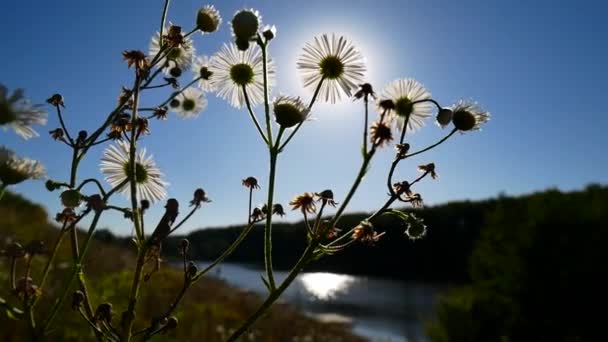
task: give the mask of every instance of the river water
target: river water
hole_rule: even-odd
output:
[[[324,321],[340,321],[352,324],[354,332],[373,341],[399,342],[404,341],[426,341],[424,333],[424,321],[432,317],[433,307],[441,287],[425,284],[419,284],[372,277],[324,272],[302,272],[283,295],[281,299],[290,303],[308,315]],[[210,275],[222,279],[236,287],[265,295],[267,291],[260,277],[264,271],[243,264],[225,263],[215,268]],[[275,271],[275,277],[278,282],[285,278],[287,272]],[[198,264],[202,267],[207,263],[202,262]]]

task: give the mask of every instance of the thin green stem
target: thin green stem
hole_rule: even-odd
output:
[[[170,102],[176,97],[182,93],[187,89],[199,81],[200,77],[197,77],[186,85],[187,86],[183,87],[178,91],[173,93],[162,103],[157,107],[162,107],[166,105]],[[136,108],[137,108],[135,105],[133,106]],[[137,111],[135,108],[134,111]]]
[[[267,42],[262,44],[263,72],[263,77],[264,99],[264,104],[266,124],[268,141],[268,146],[273,146],[273,138],[272,127],[270,119],[270,112],[269,95],[267,64]]]
[[[197,210],[200,208],[200,205],[194,205],[191,211],[173,228],[172,228],[167,236],[169,235],[181,227],[195,212]]]
[[[0,184],[0,200],[2,199],[5,193],[7,187],[8,186],[4,184]]]
[[[251,220],[252,211],[251,213],[252,207],[252,201],[253,191],[253,187],[250,187],[249,195],[248,208],[248,226],[249,224],[250,226],[252,218]]]
[[[315,103],[320,90],[323,83],[325,79],[324,80],[324,76],[319,82],[316,88],[310,103],[309,102],[308,110],[310,111]],[[303,124],[304,121],[301,121],[295,128],[291,133],[286,140],[280,147],[278,150],[280,152],[284,149]]]
[[[375,144],[367,155],[364,158],[358,173],[347,195],[343,201],[338,209],[328,227],[335,227],[339,221],[344,211],[357,190],[367,171],[369,164],[372,159],[374,155],[376,150]]]
[[[73,146],[74,146],[74,141],[68,131],[64,122],[60,107],[60,105],[56,105],[57,114],[62,128],[66,135],[70,144],[68,145]]]
[[[318,243],[314,242],[309,245],[280,286],[271,292],[261,306],[227,339],[227,342],[231,342],[235,341],[247,331],[272,305],[289,286],[293,281],[302,269],[310,260]]]
[[[105,197],[106,193],[101,184],[97,179],[93,178],[91,178],[84,180],[76,189],[76,190],[80,190],[81,189],[88,183],[94,183],[100,191],[101,195]]]
[[[267,206],[269,213],[267,216],[264,234],[264,244],[265,266],[267,278],[271,290],[275,290],[275,284],[273,272],[272,259],[272,212],[274,191],[277,159],[278,154],[275,148],[270,148],[270,169],[269,173]]]
[[[75,262],[72,273],[70,274],[67,282],[64,289],[63,293],[55,303],[51,310],[49,315],[43,325],[42,331],[45,332],[49,329],[60,307],[61,307],[67,296],[77,275],[81,272],[82,264],[83,259],[87,252],[95,230],[101,216],[102,212],[101,211],[95,213],[88,231],[83,247],[82,251],[79,256],[79,257]]]
[[[456,128],[454,128],[450,133],[436,143],[427,147],[423,149],[412,153],[405,156],[405,158],[407,158],[420,154],[436,147],[444,142],[448,139],[455,133],[459,130]]]
[[[170,4],[170,0],[165,0],[165,1],[161,18],[160,27],[160,31],[159,29],[160,35],[159,46],[163,46],[163,39],[165,22],[168,10],[169,4]]]
[[[53,262],[57,254],[57,252],[67,231],[65,228],[66,224],[65,222],[58,235],[48,260],[43,271],[39,285],[39,289],[43,289],[45,282],[47,278]]]
[[[263,131],[252,108],[248,94],[246,88],[243,84],[242,88],[247,108],[251,118],[255,125],[258,131],[258,132],[264,141],[266,145],[270,148],[271,147],[270,143],[268,139],[263,132]]]
[[[365,114],[364,123],[363,141],[362,144],[363,156],[366,156],[368,152],[368,137],[367,139],[368,133],[368,94],[365,94],[364,99]]]
[[[79,162],[78,155],[78,147],[74,146],[73,147],[72,160],[71,164],[70,181],[70,188],[74,188],[76,184],[77,171]]]
[[[226,258],[232,254],[232,253],[240,244],[246,237],[254,226],[254,222],[248,224],[239,235],[235,241],[211,264],[201,271],[197,273],[197,275],[192,278],[193,283],[194,282],[201,278],[201,277],[207,273],[217,265],[221,263]]]

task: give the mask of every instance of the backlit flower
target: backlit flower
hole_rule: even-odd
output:
[[[195,88],[188,88],[175,97],[179,102],[179,106],[173,109],[180,117],[185,118],[194,118],[198,116],[207,106],[207,101],[203,93],[199,90]]]
[[[231,22],[232,32],[235,38],[242,40],[248,40],[257,34],[257,32],[261,25],[261,16],[257,10],[251,9],[244,9],[236,12]]]
[[[426,173],[430,173],[430,174],[433,179],[437,179],[438,177],[438,176],[435,170],[435,164],[433,163],[428,163],[430,164],[420,165],[418,166],[418,170],[421,172]]]
[[[424,120],[431,115],[434,105],[430,102],[423,102],[413,103],[415,102],[432,98],[431,95],[420,83],[413,79],[400,79],[390,83],[384,88],[380,97],[382,99],[390,99],[394,104],[394,109],[390,111],[390,115],[391,119],[395,120],[400,131],[407,121],[409,131],[415,131],[424,125]]]
[[[252,106],[263,102],[264,91],[263,76],[263,61],[261,50],[256,46],[244,51],[239,51],[235,44],[224,44],[220,52],[213,57],[211,64],[211,72],[213,72],[212,83],[217,89],[217,94],[221,97],[229,102],[234,107],[241,108],[246,105],[243,87],[246,89],[249,100]],[[267,66],[268,82],[270,88],[274,83],[275,72],[273,60],[268,60]]]
[[[304,121],[308,116],[310,112],[307,106],[303,103],[299,97],[280,95],[273,100],[273,112],[275,117],[275,121],[281,126],[285,128],[290,128]]]
[[[47,113],[40,109],[41,105],[32,105],[29,100],[25,98],[23,89],[16,89],[9,95],[7,88],[0,84],[0,125],[5,128],[10,127],[20,136],[25,139],[28,139],[38,135],[38,133],[30,127],[34,124],[44,125],[47,121]]]
[[[306,193],[297,196],[289,203],[292,207],[292,210],[300,209],[304,213],[308,212],[309,213],[315,213],[316,209],[315,201],[312,193]]]
[[[129,158],[129,143],[124,141],[119,141],[117,144],[109,146],[104,152],[100,164],[101,172],[106,176],[106,180],[114,187],[121,186],[120,192],[130,197],[130,189],[128,180],[133,171]],[[146,156],[146,150],[141,148],[135,157],[135,179],[138,199],[147,199],[153,202],[163,199],[166,195],[165,188],[168,184],[162,180],[162,174],[154,162],[151,156]]]
[[[489,120],[490,116],[489,112],[485,111],[475,102],[468,100],[459,100],[452,109],[453,113],[452,121],[455,127],[462,132],[473,130],[479,130],[481,125]]]
[[[192,67],[192,71],[195,77],[199,79],[198,82],[199,87],[205,92],[209,92],[216,90],[211,80],[213,76],[213,73],[210,68],[211,63],[211,59],[207,56],[200,56],[195,59]]]
[[[197,27],[203,34],[212,32],[216,31],[222,22],[222,19],[218,10],[212,5],[206,5],[198,11],[196,21]]]
[[[14,152],[0,145],[0,181],[4,186],[17,184],[29,179],[41,179],[45,174],[45,170],[41,163],[37,161],[25,158],[21,158],[15,155]]]
[[[334,103],[341,98],[341,92],[350,97],[352,92],[358,88],[358,84],[364,83],[363,78],[366,69],[363,62],[363,58],[359,51],[355,48],[349,40],[342,36],[334,34],[330,36],[324,34],[314,38],[314,42],[307,43],[303,50],[305,51],[300,57],[297,63],[298,69],[301,69],[304,87],[315,90],[322,79],[323,81],[319,93],[320,99],[324,101]]]
[[[195,49],[191,38],[182,36],[180,40],[176,40],[175,44],[170,44],[166,41],[168,37],[164,38],[166,44],[173,47],[168,47],[163,50],[163,56],[159,61],[157,65],[163,68],[164,73],[168,75],[171,68],[176,67],[185,70],[191,66]],[[153,37],[149,47],[149,54],[151,60],[161,51],[160,38],[160,32],[156,32],[155,36]],[[165,28],[164,32],[167,36],[170,31],[170,28],[176,26],[170,26],[169,28]]]

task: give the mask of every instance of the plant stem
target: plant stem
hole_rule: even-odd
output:
[[[57,238],[53,247],[53,249],[45,267],[43,271],[41,279],[39,284],[39,288],[42,289],[47,278],[52,264],[57,254],[57,252],[65,235],[67,231],[65,228],[66,224],[64,222],[64,225],[59,234]]]
[[[262,44],[263,70],[263,78],[264,98],[264,102],[266,125],[267,131],[268,145],[273,147],[273,139],[272,126],[270,120],[270,108],[268,90],[268,85],[267,62],[267,42]]]
[[[278,150],[280,152],[282,151],[301,127],[304,121],[301,121],[295,128],[291,133],[283,144],[281,144]],[[316,101],[318,94],[325,79],[323,76],[319,82],[316,88],[310,103],[309,104],[308,109],[309,111],[313,108],[312,107]]]
[[[266,272],[271,291],[275,289],[275,284],[273,272],[272,259],[272,212],[274,191],[277,159],[278,153],[275,147],[270,149],[270,166],[268,188],[268,198],[266,203],[269,213],[267,216],[264,234],[264,250]]]
[[[235,341],[249,329],[272,305],[288,287],[293,281],[302,269],[309,261],[317,245],[317,242],[312,242],[306,249],[300,258],[280,286],[272,291],[261,306],[248,318],[246,322],[237,329],[227,340],[227,342]]]
[[[247,108],[251,118],[255,125],[260,135],[268,147],[271,148],[270,142],[263,132],[263,131],[259,123],[250,103],[249,97],[247,93],[246,88],[244,85],[242,88]]]
[[[63,302],[66,298],[69,291],[76,277],[81,270],[82,266],[82,262],[87,252],[95,230],[99,221],[102,211],[95,213],[88,231],[87,236],[83,245],[83,249],[78,258],[75,262],[74,268],[72,272],[69,277],[68,281],[65,285],[64,291],[52,308],[50,313],[43,325],[42,332],[46,332],[50,327],[57,313]]]
[[[162,46],[163,44],[163,39],[165,22],[168,10],[169,4],[170,4],[170,0],[165,0],[165,1],[161,18],[160,28],[159,33],[160,31],[159,46]]]
[[[368,152],[368,142],[367,138],[368,134],[368,96],[369,95],[365,94],[364,99],[365,112],[364,125],[363,140],[362,145],[363,155],[366,156]]]
[[[427,147],[423,149],[412,153],[405,156],[405,158],[407,158],[420,154],[429,150],[443,143],[455,133],[459,130],[456,128],[454,128],[450,133],[436,143]]]
[[[7,187],[6,185],[2,184],[0,184],[0,200],[2,199],[5,193],[5,191]]]

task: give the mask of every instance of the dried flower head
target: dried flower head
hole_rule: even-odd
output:
[[[102,211],[106,209],[106,204],[102,197],[98,194],[94,194],[94,195],[86,197],[85,199],[87,207],[88,208],[96,212],[98,212]]]
[[[78,310],[82,305],[84,301],[85,297],[83,292],[79,290],[77,291],[75,291],[72,296],[72,301],[71,306],[73,310]]]
[[[266,217],[266,213],[264,212],[268,210],[267,209],[265,210],[264,207],[260,208],[257,207],[253,209],[251,214],[251,218],[254,222],[258,222],[262,220]]]
[[[395,183],[393,186],[393,189],[397,195],[405,194],[408,197],[412,195],[409,182],[405,181],[399,183]]]
[[[165,74],[169,74],[169,70],[174,67],[177,67],[183,70],[188,69],[191,65],[195,50],[192,39],[188,37],[184,37],[181,33],[181,29],[177,30],[180,27],[171,25],[169,28],[165,28],[164,32],[168,33],[163,38],[163,44],[167,44],[168,48],[163,51],[163,56],[157,64],[164,68],[163,71]],[[149,56],[156,56],[161,50],[161,44],[160,33],[157,32],[150,43],[149,52]]]
[[[242,185],[250,189],[259,189],[260,187],[256,178],[251,176],[244,179],[242,181]]]
[[[206,192],[201,188],[197,188],[199,189],[196,189],[193,196],[193,200],[190,201],[190,205],[193,206],[199,206],[202,202],[208,203],[212,201],[207,197]]]
[[[66,225],[77,220],[77,216],[73,209],[71,208],[64,208],[62,212],[61,213],[57,213],[55,217],[55,220],[60,223],[66,224]]]
[[[355,227],[353,231],[352,238],[354,240],[369,244],[373,244],[378,241],[381,236],[375,232],[372,224],[368,221],[361,221],[358,226]]]
[[[456,129],[460,130],[462,132],[473,130],[479,130],[482,124],[489,121],[490,115],[487,111],[485,111],[475,102],[471,101],[459,100],[452,109],[453,113],[452,121]]]
[[[341,229],[338,228],[334,226],[330,226],[330,221],[328,220],[322,220],[320,224],[319,223],[318,234],[322,239],[330,240],[336,238],[341,230]]]
[[[161,107],[156,107],[153,111],[153,116],[158,119],[161,120],[166,120],[167,118],[168,108],[165,106]]]
[[[54,140],[58,140],[65,141],[63,129],[59,128],[56,128],[56,129],[49,131],[49,133]]]
[[[130,196],[130,190],[128,186],[129,177],[133,171],[129,157],[129,152],[130,144],[120,140],[117,144],[109,146],[103,154],[100,166],[102,173],[106,175],[106,180],[114,187],[120,187],[120,191],[124,194]],[[138,198],[143,199],[147,199],[153,202],[163,199],[166,195],[165,187],[168,186],[166,182],[162,180],[162,174],[155,164],[151,156],[146,156],[146,149],[140,149],[135,158],[135,179]]]
[[[399,144],[395,145],[396,152],[397,154],[397,158],[402,159],[406,157],[408,152],[409,152],[410,146],[408,143],[403,143],[405,144]]]
[[[20,244],[16,242],[12,242],[6,246],[4,250],[2,250],[0,254],[6,256],[10,258],[20,258],[26,256],[26,251],[24,247]]]
[[[63,191],[60,196],[61,202],[66,208],[76,208],[82,203],[83,197],[78,190],[70,189]]]
[[[44,241],[40,240],[34,240],[25,246],[25,252],[31,256],[44,254],[48,252],[48,249],[45,244]]]
[[[122,53],[124,61],[127,61],[129,68],[134,67],[138,76],[143,77],[147,72],[149,65],[148,61],[145,54],[141,51],[137,50],[126,50]]]
[[[41,163],[37,161],[25,158],[21,158],[15,155],[14,152],[0,145],[0,181],[3,186],[5,186],[17,184],[29,179],[41,179],[45,174],[45,170]]]
[[[314,198],[314,194],[310,193],[305,193],[295,197],[289,204],[292,206],[292,210],[300,209],[304,213],[313,213],[316,211],[316,207]]]
[[[23,89],[16,89],[9,95],[7,88],[0,83],[0,126],[12,128],[18,135],[25,139],[28,139],[38,135],[38,133],[30,127],[35,124],[44,125],[47,121],[47,113],[40,109],[41,105],[32,105],[29,100],[25,98]]]
[[[275,117],[275,121],[281,126],[285,128],[290,128],[306,120],[310,112],[308,108],[299,97],[295,97],[283,95],[280,95],[273,100],[273,112]]]
[[[94,321],[104,321],[110,323],[112,320],[113,311],[112,304],[110,303],[101,303],[97,308],[95,314],[93,318]]]
[[[399,79],[390,83],[383,89],[381,99],[391,99],[394,105],[394,109],[390,111],[390,118],[395,121],[399,130],[401,130],[407,121],[407,126],[410,131],[415,131],[424,125],[424,119],[430,116],[433,109],[433,104],[429,102],[419,102],[417,101],[431,99],[431,94],[417,81],[413,79]],[[381,103],[378,104],[383,111],[386,107],[382,107]]]
[[[198,11],[196,21],[197,27],[203,34],[207,33],[211,33],[216,31],[222,23],[222,19],[218,10],[212,5],[206,5]]]
[[[428,163],[430,164],[423,165],[419,165],[418,168],[419,171],[425,173],[430,173],[430,174],[433,179],[437,179],[438,177],[438,176],[435,170],[435,164],[433,163]]]
[[[421,195],[418,193],[412,194],[414,195],[409,196],[408,200],[414,208],[422,208],[423,206],[423,201]]]
[[[357,89],[357,84],[363,83],[363,77],[366,70],[362,56],[347,38],[334,34],[330,35],[324,34],[314,38],[314,42],[307,43],[302,54],[299,59],[297,65],[302,74],[303,83],[306,88],[316,89],[322,80],[322,84],[319,90],[320,99],[327,102],[335,103],[341,96],[341,92],[350,97],[353,90]]]
[[[21,298],[29,298],[36,297],[40,294],[40,290],[38,286],[33,283],[33,279],[29,277],[22,277],[17,283],[16,287],[16,291],[17,295]]]
[[[275,25],[267,25],[263,28],[262,32],[262,36],[267,40],[265,41],[269,41],[275,38],[276,36],[277,30]]]
[[[56,107],[65,107],[63,97],[61,94],[56,93],[46,100],[46,102]]]
[[[383,122],[374,122],[370,129],[370,139],[372,144],[376,146],[381,147],[390,143],[393,139],[392,132],[390,126],[389,126]]]
[[[333,207],[335,207],[337,203],[334,200],[334,198],[333,191],[328,189],[316,194],[314,195],[318,197],[318,201],[322,202],[325,205],[329,205]]]
[[[358,91],[354,94],[355,99],[360,99],[364,97],[365,97],[366,102],[369,96],[370,96],[374,99],[376,99],[376,95],[374,91],[373,90],[372,85],[368,83],[363,83],[365,84],[360,84],[359,87]]]
[[[285,216],[286,214],[282,205],[277,203],[273,204],[272,214],[274,215],[278,215],[281,217]]]
[[[244,92],[245,87],[249,101],[252,106],[263,102],[264,91],[263,76],[263,60],[260,48],[256,46],[241,52],[235,44],[224,44],[221,50],[212,58],[210,69],[213,73],[212,82],[213,86],[217,88],[217,95],[227,101],[234,107],[241,108],[246,105],[246,100]],[[274,62],[269,58],[267,65],[268,85],[270,88],[274,84],[275,74]]]

